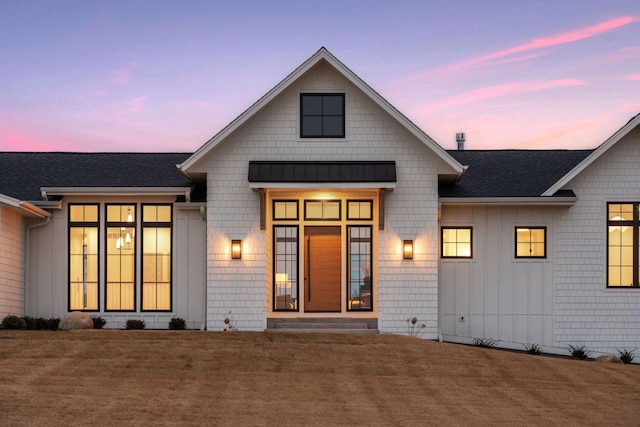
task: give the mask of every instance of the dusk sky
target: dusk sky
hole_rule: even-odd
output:
[[[455,147],[455,132],[466,132],[468,149],[501,148],[594,148],[640,112],[640,0],[488,1],[472,0],[414,1],[168,1],[0,0],[0,151],[194,151],[323,46],[446,149]]]

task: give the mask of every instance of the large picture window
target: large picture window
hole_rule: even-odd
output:
[[[142,287],[141,294],[143,311],[171,311],[171,281],[172,259],[171,255],[172,241],[172,205],[146,205],[142,205],[142,250],[143,254],[142,261]]]
[[[122,205],[106,204],[106,284],[105,295],[107,311],[135,311],[135,270],[136,248],[136,205],[132,204]]]
[[[99,267],[98,259],[99,255],[99,204],[69,204],[69,311],[97,311],[99,303],[98,277]]]
[[[274,226],[274,247],[273,303],[274,311],[298,311],[298,226]]]
[[[608,287],[639,287],[640,252],[639,231],[640,227],[639,210],[639,203],[608,203],[607,236],[607,257],[608,261],[607,282]]]
[[[300,138],[345,138],[345,101],[344,94],[309,94],[301,94],[300,101],[301,120],[300,121]]]

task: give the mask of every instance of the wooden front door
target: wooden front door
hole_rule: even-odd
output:
[[[305,312],[339,312],[341,308],[341,228],[332,226],[305,226]]]

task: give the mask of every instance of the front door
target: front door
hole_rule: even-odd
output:
[[[305,312],[341,312],[341,306],[341,228],[333,226],[305,226],[305,258],[304,262],[305,292]]]

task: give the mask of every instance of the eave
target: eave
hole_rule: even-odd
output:
[[[470,205],[481,206],[566,206],[566,207],[574,205],[578,201],[578,197],[498,197],[476,198],[452,197],[447,198],[440,198],[439,200],[442,205],[457,206],[466,206]]]

